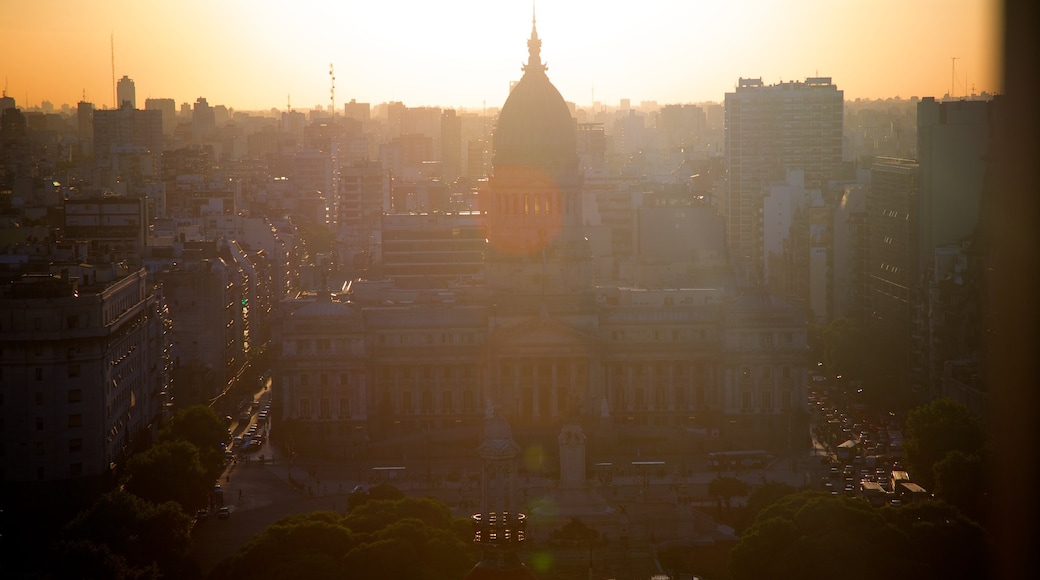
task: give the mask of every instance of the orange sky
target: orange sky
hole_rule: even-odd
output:
[[[171,3],[154,0],[1,0],[0,9],[0,70],[8,95],[33,108],[46,99],[56,106],[85,99],[103,107],[113,104],[110,36],[115,40],[115,75],[135,79],[139,108],[147,97],[173,97],[179,104],[199,98],[238,109],[285,108],[288,99],[299,110],[330,103],[329,64],[334,64],[337,108],[351,99],[375,104],[398,99],[409,106],[500,107],[527,57],[526,41],[531,29],[531,2],[510,0],[381,1],[362,4],[332,0],[179,0]],[[643,0],[639,2],[543,0],[537,5],[538,29],[551,79],[566,99],[584,107],[594,100],[614,106],[623,98],[671,103],[720,101],[741,77],[761,77],[768,83],[830,75],[848,99],[945,95],[954,84],[954,93],[1000,91],[999,0]],[[955,73],[951,76],[951,57],[957,57]]]

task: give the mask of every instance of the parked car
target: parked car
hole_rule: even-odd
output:
[[[228,519],[230,516],[230,511],[228,506],[224,506],[219,508],[217,515],[218,519]]]

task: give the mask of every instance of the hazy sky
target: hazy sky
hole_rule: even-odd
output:
[[[135,81],[139,108],[147,97],[169,97],[182,104],[205,96],[211,105],[222,104],[241,110],[285,108],[289,97],[295,110],[330,104],[330,64],[334,65],[337,109],[352,99],[375,104],[398,99],[409,106],[500,107],[526,59],[532,8],[531,0],[281,0],[0,0],[0,72],[8,93],[21,105],[77,103],[83,97],[101,107],[113,105],[110,36],[114,35],[116,78],[127,75]],[[952,87],[951,57],[957,57],[954,95],[975,91],[1000,92],[1000,1],[996,0],[540,0],[537,4],[537,26],[550,78],[566,99],[584,107],[594,100],[614,106],[622,99],[676,103],[721,101],[741,77],[761,77],[767,83],[829,75],[848,99],[945,95]]]

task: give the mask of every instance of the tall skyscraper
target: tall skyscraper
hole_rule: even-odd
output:
[[[128,105],[131,109],[136,109],[136,94],[134,81],[125,75],[117,82],[117,99],[118,107],[121,108]]]
[[[958,101],[938,102],[929,96],[918,103],[918,157],[920,172],[918,257],[919,263],[924,264],[930,261],[935,248],[962,241],[973,233],[979,220],[979,212],[986,166],[985,155],[989,147],[992,109],[996,101]]]
[[[842,162],[843,124],[843,93],[831,81],[831,77],[809,77],[804,82],[792,81],[766,86],[761,79],[740,79],[735,92],[725,94],[725,125],[728,184],[726,203],[727,231],[730,260],[751,283],[762,282],[765,267],[762,202],[766,188],[770,183],[783,181],[788,169],[804,170],[806,190],[823,190]]]

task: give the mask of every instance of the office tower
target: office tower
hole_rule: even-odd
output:
[[[161,114],[163,131],[164,135],[172,135],[176,127],[177,121],[177,112],[175,100],[170,98],[149,98],[145,100],[145,110],[159,110]]]
[[[917,110],[918,140],[918,158],[920,169],[919,207],[920,227],[917,250],[919,264],[930,262],[935,248],[960,242],[972,234],[977,226],[986,165],[985,156],[990,144],[989,138],[992,109],[1000,101],[955,101],[939,102],[929,96],[919,101]]]
[[[350,99],[352,100],[344,105],[344,117],[364,122],[370,121],[371,117],[371,107],[370,103],[359,103],[354,99]]]
[[[894,367],[904,372],[911,367],[915,354],[921,347],[919,340],[914,341],[912,329],[913,313],[920,300],[919,266],[914,253],[918,238],[919,165],[912,160],[885,158],[877,158],[871,170],[871,188],[866,201],[870,241],[869,252],[869,284],[870,290],[867,322],[870,329],[878,336],[883,336],[889,346]]]
[[[199,142],[205,141],[214,135],[216,131],[216,114],[214,110],[203,97],[199,97],[196,101],[192,110],[192,121],[193,137],[194,141]]]
[[[442,177],[446,182],[453,182],[461,175],[462,169],[462,120],[454,110],[445,110],[441,116],[440,139],[441,162],[443,166]]]
[[[136,109],[136,93],[134,81],[125,75],[117,82],[117,97],[118,109],[128,105],[131,109]]]
[[[762,283],[766,259],[763,248],[763,195],[769,183],[783,181],[788,169],[804,170],[805,188],[809,190],[823,190],[842,162],[843,93],[826,77],[809,77],[804,82],[792,81],[766,86],[761,79],[739,79],[736,91],[725,94],[725,127],[728,180],[726,206],[729,258],[747,282]]]

